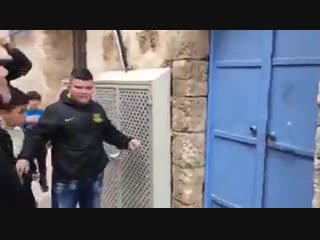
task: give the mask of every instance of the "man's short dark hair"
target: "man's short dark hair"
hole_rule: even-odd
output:
[[[74,69],[71,74],[71,80],[74,79],[79,79],[85,81],[89,81],[93,80],[93,78],[92,74],[88,69],[84,68],[77,68],[79,69]]]
[[[41,101],[42,99],[41,95],[36,91],[29,91],[27,94],[27,95],[30,101],[31,100],[36,100]]]
[[[11,96],[11,99],[9,103],[7,104],[1,104],[0,106],[0,110],[11,110],[15,108],[16,107],[26,105],[29,103],[29,97],[25,93],[18,89],[14,87],[10,86],[9,87],[10,92]]]

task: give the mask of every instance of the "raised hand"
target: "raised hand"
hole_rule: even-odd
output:
[[[133,151],[138,149],[141,148],[141,143],[140,141],[136,139],[132,139],[129,143],[129,149]]]

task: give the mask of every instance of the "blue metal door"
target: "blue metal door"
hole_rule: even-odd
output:
[[[285,30],[218,30],[212,32],[212,46],[209,93],[207,146],[206,185],[205,207],[311,207],[313,187],[313,159],[317,112],[316,100],[317,84],[320,78],[320,31],[298,30],[289,31]]]

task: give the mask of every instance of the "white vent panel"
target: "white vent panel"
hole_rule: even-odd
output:
[[[170,141],[171,137],[170,128],[170,69],[149,69],[147,70],[139,70],[126,73],[121,71],[110,72],[102,74],[96,81],[97,87],[95,98],[104,108],[108,116],[114,125],[121,131],[127,135],[138,138],[142,143],[142,149],[136,152],[122,151],[119,157],[110,161],[105,171],[104,184],[102,202],[102,207],[109,208],[166,208],[170,207],[171,198],[170,194],[171,190],[171,168]],[[118,152],[116,148],[106,144],[106,150],[109,155]]]

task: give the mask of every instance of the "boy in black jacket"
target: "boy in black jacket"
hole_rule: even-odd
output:
[[[13,146],[11,138],[7,131],[0,127],[0,208],[34,208],[36,204],[31,188],[30,179],[25,175],[20,178],[15,168],[16,159],[14,155]],[[26,94],[17,89],[10,86],[9,88],[11,96],[10,104],[4,105],[0,105],[0,116],[7,128],[12,128],[18,126],[22,126],[25,118],[25,112],[27,108],[28,98]]]

